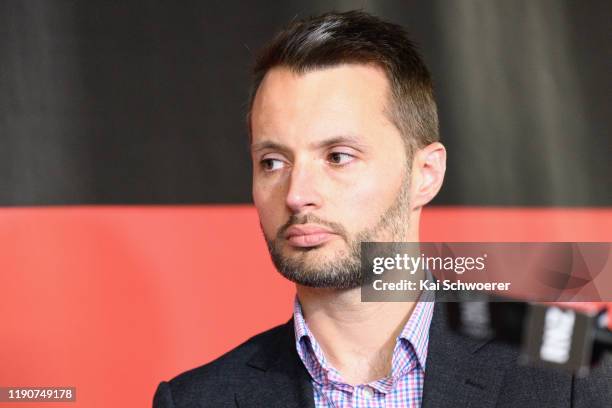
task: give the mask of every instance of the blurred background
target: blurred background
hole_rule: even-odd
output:
[[[610,74],[609,19],[612,12],[611,2],[546,0],[503,1],[381,1],[245,2],[227,1],[140,2],[66,1],[3,1],[0,5],[0,156],[0,205],[83,204],[153,204],[250,203],[250,168],[244,119],[253,55],[274,32],[289,21],[323,11],[362,8],[406,27],[421,48],[435,80],[440,111],[442,139],[449,149],[448,178],[436,205],[607,206],[612,200],[610,185]]]
[[[450,153],[444,188],[423,217],[423,240],[488,241],[612,241],[611,143],[609,22],[612,3],[602,1],[536,0],[239,2],[235,1],[136,2],[132,1],[0,1],[0,310],[4,319],[0,329],[0,386],[77,386],[77,403],[71,407],[149,406],[157,383],[214,358],[254,334],[290,318],[293,287],[276,275],[268,257],[250,197],[251,166],[244,119],[254,53],[280,28],[293,19],[327,11],[360,8],[404,26],[419,45],[433,75],[439,107],[442,140]]]

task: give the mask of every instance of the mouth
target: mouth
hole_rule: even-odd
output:
[[[326,228],[310,224],[306,224],[302,225],[294,225],[288,228],[285,233],[285,237],[291,246],[302,248],[306,248],[315,247],[321,245],[337,236],[338,235]]]

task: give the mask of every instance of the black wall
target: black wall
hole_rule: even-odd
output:
[[[610,75],[609,19],[612,2],[542,1],[401,1],[273,2],[201,1],[164,2],[58,1],[0,1],[0,205],[97,204],[250,203],[250,161],[243,120],[253,53],[281,26],[293,18],[333,9],[362,8],[405,26],[420,45],[436,81],[443,141],[449,150],[447,181],[435,204],[558,206],[611,206]]]

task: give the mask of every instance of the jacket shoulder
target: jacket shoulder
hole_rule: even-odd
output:
[[[288,322],[258,334],[214,360],[208,363],[182,373],[167,382],[161,382],[154,397],[154,407],[196,407],[202,401],[209,401],[210,406],[234,406],[234,393],[255,376],[261,373],[261,368],[267,364],[266,357],[272,354],[271,352],[278,348],[280,342],[286,341],[292,327],[292,321]],[[172,401],[172,403],[160,403],[163,401]]]
[[[218,377],[226,381],[228,372],[232,372],[234,376],[245,370],[249,361],[256,357],[259,352],[269,350],[282,340],[288,328],[286,323],[265,331],[254,336],[238,346],[212,361],[208,363],[185,372],[174,377],[170,382],[173,386],[193,384],[200,385],[197,383],[214,380]]]

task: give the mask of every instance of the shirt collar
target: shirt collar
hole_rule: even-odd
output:
[[[426,366],[429,335],[429,330],[433,313],[433,309],[435,297],[431,291],[427,291],[422,293],[412,312],[410,317],[403,329],[398,338],[407,341],[413,348],[419,363],[424,370]]]
[[[328,363],[321,348],[308,327],[303,316],[301,305],[296,295],[294,303],[294,326],[297,351],[302,361],[313,379],[320,384],[326,384],[330,382],[335,382],[339,385],[343,385],[339,372]]]
[[[412,312],[410,317],[397,339],[393,355],[392,369],[393,373],[402,372],[405,365],[397,361],[401,355],[398,351],[398,347],[406,347],[413,350],[419,365],[425,370],[427,355],[429,335],[429,329],[432,317],[435,297],[432,291],[427,291],[422,293]],[[322,350],[307,325],[303,315],[301,305],[296,295],[294,303],[294,327],[297,352],[314,380],[323,383],[330,380],[339,379],[340,375],[327,361]]]

